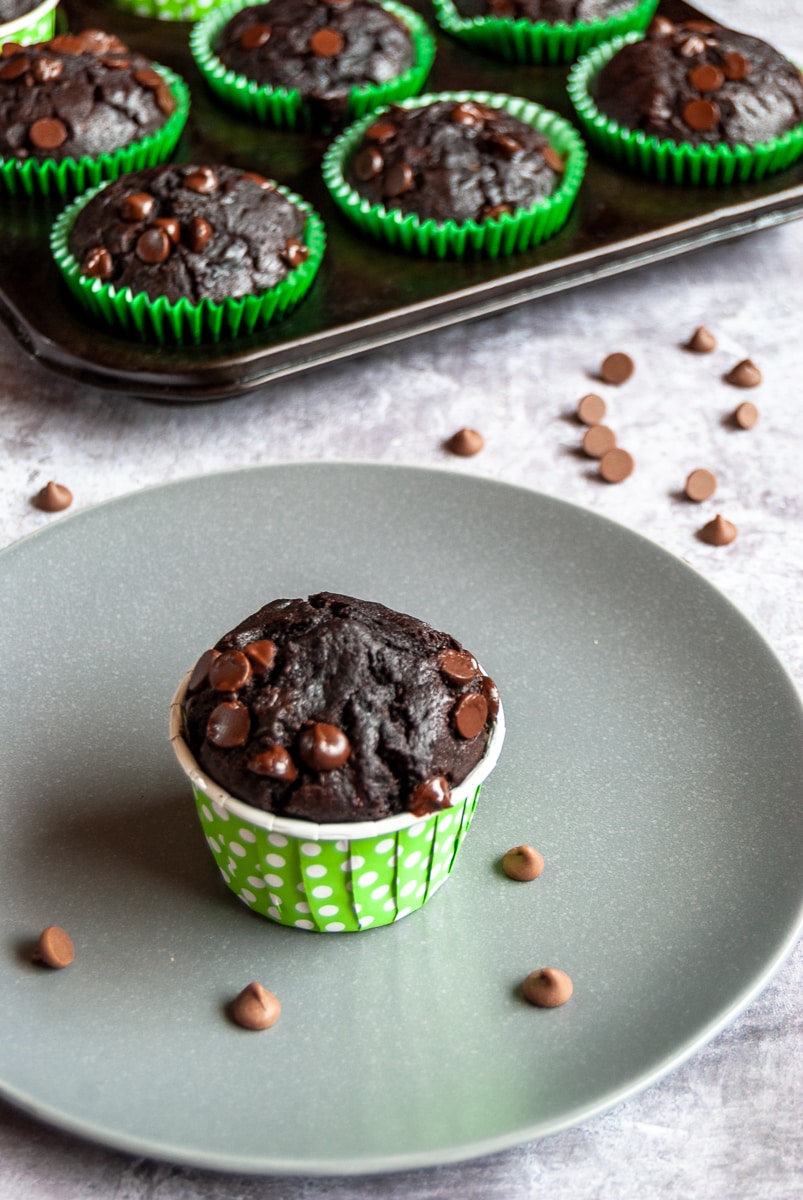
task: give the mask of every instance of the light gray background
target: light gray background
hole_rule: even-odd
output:
[[[480,323],[458,327],[220,404],[167,408],[88,391],[37,367],[0,328],[0,383],[4,456],[0,487],[0,545],[60,518],[36,512],[29,499],[49,478],[68,484],[81,508],[142,486],[227,467],[302,459],[346,458],[432,465],[528,485],[594,509],[643,533],[696,566],[755,622],[800,684],[803,677],[803,546],[800,275],[803,264],[803,226],[800,222],[602,284],[528,305]],[[235,1178],[132,1160],[55,1133],[0,1104],[0,1200],[70,1200],[84,1196],[288,1200],[381,1196],[449,1199],[477,1195],[522,1200],[545,1193],[558,1200],[641,1196],[757,1197],[784,1200],[801,1195],[802,1040],[799,1021],[803,958],[799,948],[758,1001],[705,1050],[651,1090],[580,1128],[473,1163],[379,1179],[321,1180]],[[587,390],[601,390],[610,403],[610,422],[638,462],[635,476],[619,487],[603,486],[576,449],[582,431],[565,417]],[[772,41],[803,60],[803,0],[775,3],[711,1],[706,10]],[[626,349],[637,361],[637,375],[621,389],[603,388],[590,379],[605,353]],[[677,495],[689,470],[698,465],[714,469],[721,481],[715,502],[691,506]],[[441,440],[464,423],[484,432],[487,449],[472,460],[453,460],[441,450]],[[740,527],[738,542],[724,550],[703,546],[693,534],[713,511],[720,511]],[[738,393],[721,382],[722,372],[748,354],[762,367],[765,383],[752,393]],[[743,397],[758,403],[762,420],[751,433],[733,432],[723,419]],[[717,353],[702,358],[684,353],[678,345],[701,322],[720,338]]]

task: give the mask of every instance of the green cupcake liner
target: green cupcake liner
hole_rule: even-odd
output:
[[[151,299],[144,293],[132,293],[130,288],[120,288],[82,274],[80,264],[68,247],[70,232],[79,212],[101,189],[97,188],[82,195],[60,214],[51,230],[50,247],[57,264],[71,292],[91,316],[127,338],[163,344],[209,343],[247,335],[287,316],[303,298],[311,286],[324,254],[326,239],[323,221],[307,202],[284,187],[276,184],[276,189],[305,214],[307,219],[303,239],[309,250],[309,257],[272,288],[262,293],[232,298],[220,303],[205,299],[195,303],[186,299],[173,302],[164,297]]]
[[[220,0],[112,0],[113,6],[139,17],[169,21],[196,21],[202,19],[218,4]]]
[[[7,158],[0,157],[0,188],[14,195],[54,197],[66,199],[129,172],[156,165],[170,157],[186,124],[190,105],[190,92],[184,80],[166,67],[153,63],[153,67],[167,83],[176,101],[176,108],[161,128],[141,139],[119,149],[96,157],[66,158],[62,161]]]
[[[754,145],[695,145],[659,139],[640,131],[629,130],[599,111],[590,93],[594,80],[599,72],[622,47],[639,39],[639,35],[630,35],[594,49],[571,68],[567,83],[567,89],[584,134],[610,159],[620,166],[635,173],[652,177],[669,184],[719,186],[760,180],[787,167],[803,154],[803,124],[772,140]]]
[[[0,24],[0,44],[11,43],[26,45],[47,40],[53,36],[55,30],[56,14],[59,0],[44,0],[44,2],[13,20],[4,24]]]
[[[633,31],[644,32],[658,5],[658,0],[633,0],[632,8],[601,21],[574,24],[538,22],[491,17],[463,18],[453,0],[432,0],[437,21],[446,32],[477,50],[514,62],[555,64],[571,62],[593,46]]]
[[[438,258],[500,257],[527,249],[554,236],[566,222],[582,182],[587,156],[583,142],[575,129],[557,114],[523,98],[491,93],[466,91],[430,94],[407,101],[401,107],[415,109],[444,99],[458,103],[470,101],[501,109],[542,133],[565,160],[566,170],[555,192],[537,202],[533,207],[480,222],[438,221],[373,204],[350,185],[345,177],[345,165],[358,145],[365,130],[379,114],[370,114],[346,129],[328,148],[322,163],[322,176],[334,201],[346,217],[364,233],[400,251]]]
[[[297,89],[274,88],[262,85],[228,68],[217,56],[213,48],[224,25],[244,7],[253,7],[254,3],[245,6],[240,0],[225,1],[192,29],[190,37],[191,51],[198,67],[213,92],[228,105],[242,111],[255,120],[278,127],[306,130],[316,125],[312,109]],[[413,48],[413,65],[397,77],[379,85],[365,85],[353,88],[347,102],[345,122],[351,121],[377,108],[417,94],[424,85],[435,57],[435,40],[424,20],[417,13],[394,0],[381,0],[381,7],[401,21],[410,32]]]
[[[184,740],[182,707],[186,678],[170,706],[170,739],[179,762],[190,780],[203,833],[227,887],[254,911],[281,925],[325,933],[361,931],[395,923],[426,904],[448,878],[472,819],[483,782],[496,763],[504,738],[504,717],[500,708],[484,757],[463,783],[452,789],[452,807],[419,819],[408,813],[374,822],[328,825],[281,817],[255,808],[229,795],[202,772]]]

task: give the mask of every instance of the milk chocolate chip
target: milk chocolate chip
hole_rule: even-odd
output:
[[[607,407],[603,398],[593,393],[589,393],[581,398],[576,409],[576,416],[582,423],[588,426],[596,426],[601,424],[607,412]]]
[[[457,703],[453,712],[454,724],[459,735],[468,741],[477,736],[485,725],[488,715],[488,705],[484,696],[477,693],[467,693],[461,697]]]
[[[257,1031],[272,1027],[277,1021],[281,1013],[281,1004],[277,997],[257,982],[252,982],[240,992],[231,1005],[231,1014],[234,1021],[245,1029]]]
[[[726,374],[725,379],[731,385],[742,388],[751,388],[759,385],[762,380],[762,374],[758,367],[749,359],[744,359],[738,363]]]
[[[523,992],[526,999],[532,1004],[539,1007],[557,1007],[567,1002],[573,993],[573,985],[569,976],[560,969],[547,967],[533,972],[525,979],[523,986]]]
[[[309,47],[317,57],[332,57],[340,53],[344,47],[344,40],[340,32],[332,28],[325,27],[317,30],[312,34],[309,40]]]
[[[715,475],[707,469],[700,468],[693,471],[688,475],[685,486],[685,494],[687,498],[695,502],[701,502],[710,498],[715,492],[717,485],[717,480]]]
[[[540,852],[528,845],[520,845],[509,850],[502,858],[502,866],[505,873],[512,879],[518,881],[530,881],[539,877],[544,870],[544,860]]]
[[[50,481],[33,497],[33,502],[36,507],[45,512],[57,512],[66,509],[72,502],[73,496],[70,490],[63,485]]]
[[[628,354],[621,352],[615,352],[608,355],[603,361],[600,368],[600,376],[605,382],[616,385],[622,384],[633,375],[635,368],[633,360]]]
[[[276,652],[276,644],[270,639],[261,639],[244,646],[244,652],[250,661],[254,670],[261,674],[269,670],[274,664]]]
[[[754,428],[759,418],[759,412],[756,406],[751,402],[742,402],[736,409],[733,415],[733,420],[738,427],[745,430]]]
[[[31,956],[34,961],[40,961],[51,968],[58,969],[65,968],[73,962],[75,957],[74,945],[70,937],[63,928],[53,925],[46,928],[41,934]]]
[[[228,692],[234,692],[239,690],[249,682],[252,672],[250,660],[241,650],[225,650],[218,655],[210,665],[209,670],[209,678],[211,686],[217,691]]]
[[[620,483],[632,474],[635,464],[632,455],[625,449],[615,447],[604,454],[601,458],[599,464],[599,474],[607,483]]]
[[[484,438],[478,431],[465,427],[455,432],[444,444],[444,448],[453,454],[465,457],[474,456],[484,448]]]
[[[699,326],[695,330],[688,342],[686,344],[686,348],[691,351],[697,353],[709,353],[716,349],[717,342],[713,334],[705,326]]]
[[[591,458],[600,458],[616,446],[616,435],[608,426],[601,424],[595,424],[590,427],[583,436],[582,447],[585,453]]]
[[[715,546],[723,546],[732,543],[738,535],[737,527],[717,513],[715,518],[702,527],[698,532],[698,538],[708,544]]]
[[[478,670],[477,662],[469,652],[446,649],[441,657],[440,668],[443,675],[451,682],[458,684],[467,684],[472,681]]]

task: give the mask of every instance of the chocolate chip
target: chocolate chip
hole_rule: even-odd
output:
[[[512,215],[513,209],[510,204],[504,203],[499,203],[488,206],[483,209],[482,216],[483,220],[493,220],[497,219],[503,215]]]
[[[725,376],[725,380],[732,385],[741,388],[751,388],[759,385],[762,381],[762,374],[758,367],[749,359],[744,359],[735,365]]]
[[[181,238],[181,228],[180,223],[176,217],[160,217],[154,219],[152,223],[155,227],[162,229],[169,239],[172,245],[177,245]]]
[[[459,699],[453,711],[453,716],[455,727],[459,735],[465,739],[470,740],[477,736],[484,727],[488,717],[488,705],[484,695],[476,693],[467,693]]]
[[[248,740],[250,729],[250,715],[247,707],[238,701],[225,701],[215,707],[209,717],[206,729],[206,737],[209,742],[223,750],[244,745]]]
[[[599,474],[607,483],[617,483],[621,482],[632,474],[635,465],[633,457],[626,450],[617,447],[607,451],[599,461]]]
[[[43,930],[31,955],[32,959],[55,969],[62,969],[68,966],[74,961],[75,953],[73,941],[63,928],[52,924]]]
[[[484,676],[482,680],[482,693],[486,700],[489,719],[495,720],[498,714],[500,706],[500,696],[499,691],[494,681],[488,676]]]
[[[158,226],[152,226],[144,231],[137,240],[135,250],[141,261],[149,265],[157,265],[165,261],[169,256],[171,248],[171,242],[166,232]]]
[[[410,808],[410,812],[417,817],[422,817],[434,812],[440,811],[451,806],[451,792],[449,784],[446,778],[442,776],[434,776],[417,785],[413,792]]]
[[[381,154],[375,147],[366,147],[355,157],[353,167],[356,178],[362,182],[366,182],[375,177],[383,170],[384,162]]]
[[[546,145],[542,152],[544,160],[549,168],[559,175],[564,174],[566,167],[565,161],[559,153],[551,146]]]
[[[242,48],[247,50],[259,48],[267,43],[271,36],[271,27],[265,23],[260,22],[256,22],[248,27],[240,34],[239,43]]]
[[[109,251],[102,247],[93,247],[85,253],[81,266],[81,271],[84,275],[106,281],[112,277],[114,269],[113,259]]]
[[[73,500],[72,492],[63,485],[50,481],[33,497],[33,504],[43,512],[55,512],[62,511],[70,506]]]
[[[684,28],[693,30],[705,34],[713,34],[717,26],[708,21],[696,19],[691,19],[684,22]]]
[[[11,41],[5,42],[0,45],[0,58],[7,58],[19,52],[22,48],[21,44]]]
[[[246,179],[255,183],[263,190],[270,191],[274,191],[276,186],[274,182],[266,177],[254,171],[244,171],[242,174],[242,179]]]
[[[687,349],[696,353],[708,353],[716,349],[717,342],[713,334],[704,325],[696,328],[690,339],[686,344]]]
[[[191,219],[186,227],[186,239],[189,249],[193,252],[201,252],[208,244],[213,236],[213,227],[204,217],[196,216]]]
[[[675,30],[675,24],[670,19],[660,15],[656,15],[651,21],[647,29],[647,37],[652,40],[657,37],[664,37],[673,34]]]
[[[325,27],[314,31],[309,40],[309,48],[317,57],[332,57],[338,54],[343,50],[345,43],[342,35],[335,29]]]
[[[230,1011],[234,1021],[243,1028],[254,1031],[259,1031],[272,1027],[277,1021],[281,1013],[281,1004],[277,997],[258,983],[252,982],[241,991],[232,1003]]]
[[[444,444],[444,448],[454,455],[465,457],[474,456],[484,448],[484,437],[477,431],[467,427],[463,427],[454,433]]]
[[[702,37],[696,35],[692,35],[679,47],[679,54],[683,57],[689,58],[705,52],[705,42]]]
[[[291,783],[297,778],[297,770],[289,753],[284,747],[273,745],[254,756],[247,763],[248,770],[256,774],[266,776],[281,781]]]
[[[473,128],[477,128],[482,126],[484,122],[484,117],[483,110],[476,104],[470,101],[466,101],[458,104],[452,110],[450,115],[452,121],[458,124]]]
[[[522,148],[521,142],[511,135],[507,133],[498,132],[493,134],[490,140],[492,146],[506,159],[512,159]]]
[[[542,874],[544,867],[544,859],[540,852],[528,845],[520,845],[506,852],[502,859],[502,867],[506,875],[517,881],[530,881],[537,878]]]
[[[702,64],[691,69],[688,74],[688,81],[691,86],[702,92],[710,92],[719,90],[725,82],[725,76],[722,70],[712,64]]]
[[[383,195],[390,197],[396,197],[403,194],[412,187],[414,180],[413,168],[407,162],[400,162],[390,167],[385,173],[383,181]]]
[[[78,54],[83,52],[85,48],[84,42],[81,37],[67,34],[62,34],[54,37],[49,40],[49,47],[63,54]]]
[[[127,69],[131,64],[130,59],[123,57],[102,57],[100,61],[104,67],[113,70]]]
[[[218,657],[220,652],[215,649],[209,649],[202,654],[196,663],[190,676],[187,687],[188,693],[195,692],[207,683],[209,675],[209,669],[212,663]]]
[[[250,661],[255,671],[259,674],[264,674],[272,667],[275,660],[276,646],[271,639],[261,639],[244,646],[244,652]]]
[[[714,546],[723,546],[732,543],[738,535],[737,527],[717,513],[715,518],[700,529],[697,535],[701,541]]]
[[[601,423],[588,428],[582,439],[582,450],[590,457],[599,459],[616,446],[616,436],[613,430]]]
[[[698,503],[709,499],[715,492],[717,485],[717,480],[715,475],[707,469],[700,468],[692,471],[687,477],[684,490],[687,498]]]
[[[127,221],[140,221],[147,220],[154,208],[156,203],[155,197],[145,192],[130,193],[124,199],[121,206],[121,217]]]
[[[526,1000],[535,1006],[548,1008],[560,1006],[568,1001],[573,992],[573,985],[569,976],[560,969],[552,968],[544,968],[532,972],[523,982],[523,993]]]
[[[750,63],[744,56],[736,52],[726,52],[722,55],[723,61],[722,69],[726,79],[732,81],[741,81],[749,74],[750,68]]]
[[[577,406],[576,415],[581,422],[589,426],[598,426],[603,420],[607,411],[607,407],[603,398],[595,394],[591,393],[582,397]]]
[[[627,354],[622,352],[615,352],[606,356],[600,367],[600,376],[605,382],[616,385],[620,385],[630,379],[634,372],[635,366],[633,359]]]
[[[733,415],[733,419],[736,425],[740,428],[746,430],[752,429],[756,424],[759,418],[759,412],[756,406],[751,402],[742,402],[736,409]]]
[[[689,128],[697,132],[706,132],[715,128],[719,122],[721,114],[719,107],[714,101],[703,99],[693,99],[685,104],[682,110],[682,119]]]
[[[44,118],[34,122],[29,128],[28,133],[29,140],[35,148],[43,150],[52,150],[62,145],[68,139],[68,131],[64,123],[57,118]]]
[[[449,648],[444,651],[441,657],[439,665],[441,672],[448,681],[460,685],[469,684],[474,678],[478,670],[477,662],[471,654],[465,651],[460,651]]]
[[[172,114],[177,108],[177,103],[176,99],[167,83],[163,81],[154,89],[154,97],[158,108],[163,115],[168,116]]]
[[[246,686],[251,678],[252,672],[251,664],[246,654],[238,650],[230,649],[222,651],[210,665],[209,674],[210,685],[217,691],[226,692],[235,692]]]
[[[150,90],[154,90],[164,82],[161,76],[154,70],[150,68],[141,68],[134,71],[134,79],[142,85]]]
[[[281,256],[286,263],[291,269],[295,269],[304,263],[309,258],[309,247],[294,237],[289,237],[286,242]]]
[[[364,135],[368,140],[380,143],[386,142],[392,139],[397,134],[397,127],[389,121],[377,121],[367,128]]]
[[[27,55],[20,55],[13,58],[7,58],[0,70],[0,80],[9,81],[16,79],[23,75],[31,66],[31,62]]]
[[[313,770],[322,771],[337,769],[346,762],[350,754],[350,744],[344,732],[336,726],[326,723],[313,723],[302,730],[299,739],[299,753],[304,763]]]
[[[202,167],[192,171],[184,177],[184,186],[190,190],[200,194],[209,194],[215,191],[218,186],[218,182],[217,177],[212,169],[208,167]]]

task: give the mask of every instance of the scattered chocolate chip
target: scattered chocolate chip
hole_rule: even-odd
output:
[[[356,178],[362,182],[366,182],[380,174],[384,165],[384,160],[380,152],[374,147],[369,146],[363,149],[355,158],[353,168]]]
[[[67,140],[68,130],[62,121],[57,118],[44,118],[33,122],[28,131],[29,140],[36,149],[49,150],[57,148]]]
[[[196,691],[207,683],[209,675],[209,669],[213,661],[218,657],[220,652],[215,649],[209,649],[202,654],[194,666],[187,685],[188,694]]]
[[[599,464],[599,474],[607,483],[617,483],[621,482],[632,474],[635,465],[634,460],[630,453],[622,448],[616,447],[606,452],[601,458]]]
[[[488,676],[484,676],[482,682],[482,693],[486,700],[488,711],[488,715],[491,720],[495,720],[498,714],[500,706],[500,697],[498,688],[492,679]]]
[[[449,784],[444,776],[436,776],[422,782],[414,789],[410,808],[410,812],[417,817],[422,817],[430,813],[440,811],[451,806],[451,792]]]
[[[0,80],[9,81],[16,79],[23,75],[31,66],[31,62],[27,55],[21,55],[6,60],[0,70]]]
[[[39,961],[54,969],[62,969],[68,966],[74,961],[75,953],[73,941],[63,928],[53,925],[47,927],[41,934],[31,956],[32,960]]]
[[[561,970],[556,968],[542,968],[531,973],[525,980],[523,986],[523,993],[526,1000],[535,1006],[548,1008],[560,1006],[568,1001],[573,992],[573,985],[569,976]]]
[[[342,35],[336,29],[325,27],[314,31],[309,40],[309,48],[317,57],[332,57],[338,54],[343,50],[345,43]]]
[[[87,251],[82,261],[81,271],[84,275],[106,281],[112,277],[114,268],[111,254],[104,247],[94,247]]]
[[[714,546],[723,546],[732,543],[738,535],[737,527],[717,513],[715,518],[700,529],[697,536],[701,541]]]
[[[258,983],[252,982],[240,992],[231,1005],[231,1016],[237,1024],[248,1030],[257,1031],[272,1027],[277,1021],[281,1013],[281,1004],[277,997]]]
[[[289,783],[294,781],[297,777],[297,770],[289,753],[284,747],[273,745],[251,758],[247,764],[248,770],[255,774],[267,776],[274,779]]]
[[[389,121],[376,121],[365,130],[365,137],[370,140],[381,144],[392,139],[397,134],[397,127]]]
[[[682,111],[682,119],[689,128],[697,132],[706,132],[715,128],[719,122],[721,114],[719,107],[714,101],[700,98],[691,100],[684,105]]]
[[[725,376],[725,380],[732,385],[741,388],[751,388],[759,385],[762,381],[762,374],[758,367],[749,359],[744,359],[735,365]]]
[[[556,173],[561,175],[565,173],[566,166],[564,158],[550,145],[546,145],[543,150],[543,158],[547,165]]]
[[[238,691],[248,683],[252,674],[251,664],[246,654],[238,650],[229,649],[221,652],[210,665],[209,672],[210,685],[217,691],[228,692]]]
[[[209,194],[215,191],[218,186],[218,182],[217,177],[212,169],[208,167],[202,167],[192,171],[184,177],[184,186],[193,191],[199,194]]]
[[[463,457],[470,457],[476,455],[484,448],[484,438],[479,432],[468,427],[464,427],[454,433],[444,444],[444,448],[453,454]]]
[[[731,81],[741,81],[747,76],[750,70],[750,63],[745,57],[737,52],[725,52],[723,55],[723,71],[725,78]]]
[[[702,502],[710,498],[716,490],[717,484],[716,476],[707,469],[700,468],[694,470],[688,475],[685,485],[685,494],[688,499],[697,503]]]
[[[247,742],[250,731],[250,717],[248,709],[238,701],[225,701],[218,705],[211,713],[207,722],[206,733],[207,740],[219,748],[226,749],[242,746]]]
[[[583,424],[590,426],[600,425],[606,415],[607,407],[603,398],[593,393],[589,393],[581,398],[577,405],[576,416]]]
[[[717,342],[713,334],[705,326],[699,326],[695,330],[686,345],[687,350],[697,353],[709,353],[716,349]]]
[[[291,269],[295,269],[304,263],[309,258],[309,248],[306,244],[293,237],[289,237],[286,242],[281,256]]]
[[[166,232],[158,226],[152,226],[144,231],[136,241],[136,253],[143,263],[150,265],[157,265],[165,261],[169,256],[171,248],[171,242]]]
[[[205,218],[198,216],[193,216],[186,227],[186,239],[188,247],[192,252],[201,252],[209,243],[213,236],[213,227]]]
[[[267,672],[274,664],[276,652],[276,644],[270,639],[261,639],[248,644],[244,648],[244,652],[250,661],[255,671],[260,674]]]
[[[751,402],[747,401],[741,403],[736,409],[733,414],[733,420],[738,427],[745,430],[752,429],[756,424],[759,418],[759,412],[756,406]]]
[[[346,762],[350,754],[350,744],[345,733],[336,726],[325,723],[314,723],[303,729],[299,737],[299,753],[304,763],[313,770],[322,771],[337,769]]]
[[[477,736],[484,727],[488,717],[488,704],[483,694],[475,693],[467,693],[459,699],[453,711],[453,716],[455,727],[459,735],[465,739],[470,740]]]
[[[407,162],[401,162],[393,165],[385,172],[382,189],[384,195],[392,198],[403,194],[412,187],[414,180],[414,170]]]
[[[701,64],[688,71],[688,81],[691,86],[702,92],[710,92],[719,90],[725,82],[724,72],[714,65],[708,64]]]
[[[445,678],[451,682],[460,685],[469,684],[474,678],[478,670],[477,662],[471,654],[466,651],[459,651],[452,649],[446,649],[441,656],[440,669]]]
[[[181,238],[181,228],[179,220],[174,217],[160,217],[154,219],[153,224],[157,228],[162,229],[169,239],[172,245],[177,245]]]
[[[616,446],[616,436],[613,430],[602,424],[597,424],[588,428],[583,437],[582,442],[583,451],[590,457],[599,459]]]
[[[265,23],[259,22],[255,22],[244,30],[240,36],[239,43],[242,48],[247,50],[256,49],[266,44],[269,40],[271,36],[271,27]]]
[[[33,504],[43,512],[60,512],[69,507],[73,499],[72,492],[63,485],[50,481],[33,497]]]
[[[530,881],[537,878],[542,874],[544,867],[544,859],[540,852],[528,845],[520,845],[506,852],[502,859],[502,867],[506,875],[517,881]]]
[[[153,211],[156,203],[154,195],[144,192],[136,192],[125,197],[121,206],[121,217],[127,221],[146,221]]]
[[[605,382],[616,385],[624,383],[633,375],[635,368],[633,360],[628,354],[621,352],[615,352],[608,355],[603,361],[600,368],[600,376]]]

